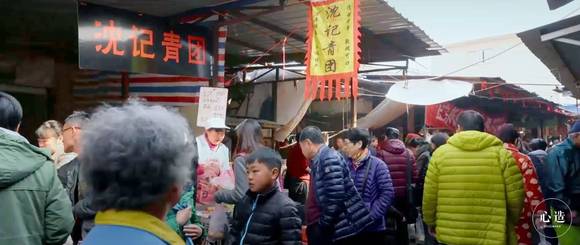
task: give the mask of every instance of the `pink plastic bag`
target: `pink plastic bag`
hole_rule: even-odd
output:
[[[196,200],[198,204],[206,205],[215,204],[214,198],[214,194],[218,191],[218,187],[211,184],[211,180],[219,176],[221,172],[219,163],[217,162],[208,162],[204,164],[200,164],[198,167],[198,173],[201,173],[198,175],[197,192]]]
[[[235,183],[234,171],[231,169],[229,169],[225,171],[222,171],[220,175],[210,180],[210,184],[222,189],[233,190],[235,187]]]

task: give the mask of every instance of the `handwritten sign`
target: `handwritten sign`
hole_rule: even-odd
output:
[[[205,127],[207,120],[213,118],[218,118],[226,120],[227,103],[228,95],[228,89],[224,88],[202,87],[200,90],[200,96],[198,113],[197,122],[197,127]]]
[[[358,1],[354,0],[319,0],[310,2],[309,17],[309,29],[307,61],[307,81],[306,92],[312,96],[320,86],[320,100],[326,98],[331,99],[333,95],[330,91],[325,95],[324,90],[325,84],[319,84],[322,82],[330,83],[330,89],[331,91],[333,81],[335,82],[336,96],[338,98],[343,97],[341,92],[342,86],[340,82],[343,79],[346,83],[352,83],[353,89],[357,84],[358,65],[359,55],[359,39],[360,33],[358,29],[360,20],[358,13]],[[350,97],[350,84],[346,84],[345,89],[346,97]],[[356,88],[353,91],[356,97]]]
[[[79,40],[79,68],[109,71],[182,75],[188,75],[198,77],[211,77],[212,43],[216,36],[207,28],[193,25],[172,25],[164,19],[159,17],[144,15],[128,11],[91,4],[79,4],[78,36]]]

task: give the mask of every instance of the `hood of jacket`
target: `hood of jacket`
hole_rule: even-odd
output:
[[[528,153],[528,155],[533,156],[543,157],[547,157],[548,153],[546,151],[542,150],[534,150],[536,151],[531,151],[533,152]]]
[[[398,155],[399,154],[403,154],[406,150],[406,148],[404,144],[401,140],[395,139],[385,139],[380,145],[380,149],[381,149],[390,153]]]
[[[459,133],[458,133],[453,136],[448,140],[448,144],[452,145],[460,149],[467,151],[479,151],[490,147],[497,146],[503,146],[502,141],[498,138],[490,134],[484,132],[474,131],[464,131]]]
[[[34,146],[28,143],[26,139],[14,132],[9,132],[5,129],[0,129],[0,189],[4,189],[11,186],[32,174],[44,164],[51,161],[50,155],[47,151]]]

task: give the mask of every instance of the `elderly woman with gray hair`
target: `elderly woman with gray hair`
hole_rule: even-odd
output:
[[[121,244],[126,245],[149,244],[184,244],[183,240],[163,221],[167,212],[180,198],[182,187],[190,177],[190,167],[195,153],[189,128],[185,119],[177,113],[159,106],[147,106],[134,101],[120,107],[102,107],[94,113],[84,132],[81,158],[83,165],[81,174],[86,177],[92,197],[92,205],[98,211],[95,221],[96,225],[84,240],[82,245]]]

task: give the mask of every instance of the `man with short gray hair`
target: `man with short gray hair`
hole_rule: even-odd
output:
[[[89,120],[89,114],[83,111],[75,111],[69,116],[65,119],[65,123],[62,130],[64,147],[66,152],[74,152],[78,154],[80,153],[80,143],[82,134],[81,133],[84,126]]]
[[[80,111],[75,111],[65,119],[65,123],[62,130],[63,144],[65,153],[74,153],[78,155],[80,152],[80,142],[82,129],[84,125],[89,119],[88,113]],[[75,190],[76,191],[78,179],[78,173],[80,164],[78,158],[75,158],[67,164],[60,167],[58,173],[61,181],[68,192],[72,202],[74,203],[78,202],[77,198],[79,197],[74,195]]]
[[[306,159],[310,160],[310,181],[309,191],[305,207],[308,241],[312,244],[323,245],[343,242],[348,238],[358,234],[374,222],[361,197],[358,193],[350,176],[349,170],[343,157],[336,151],[325,145],[323,136],[319,128],[310,126],[303,129],[300,134],[299,144]]]
[[[148,106],[132,102],[120,107],[105,107],[96,111],[85,128],[82,143],[82,153],[80,157],[83,164],[81,175],[86,178],[92,198],[92,205],[98,211],[95,221],[95,226],[84,240],[82,245],[129,245],[146,244],[151,245],[184,244],[183,240],[163,221],[167,212],[179,199],[182,188],[190,176],[191,164],[196,151],[187,121],[176,112],[168,110],[160,106]]]
[[[90,208],[88,201],[81,202],[86,195],[85,191],[83,187],[84,183],[79,177],[81,163],[78,156],[81,152],[81,147],[80,142],[82,138],[82,132],[85,125],[89,120],[89,114],[82,111],[76,111],[66,118],[62,131],[64,149],[65,153],[74,153],[78,155],[68,163],[62,166],[58,170],[58,174],[61,181],[67,192],[74,207],[73,211],[76,220],[77,220],[74,231],[71,235],[74,242],[76,243],[81,240],[83,235],[86,234],[92,225],[91,221],[95,214]],[[84,220],[88,221],[83,224]]]

